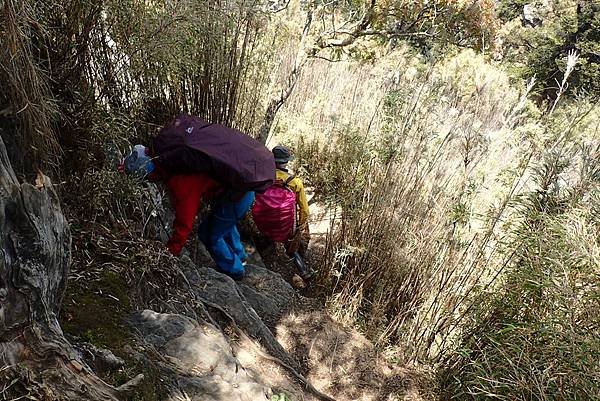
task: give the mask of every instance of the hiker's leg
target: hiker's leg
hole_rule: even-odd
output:
[[[231,227],[235,227],[235,211],[232,204],[225,203],[217,208],[198,225],[198,237],[217,265],[220,270],[234,277],[243,275],[243,267],[241,262],[229,243],[231,243],[230,236]]]
[[[248,211],[252,204],[254,197],[254,192],[248,192],[238,201],[232,203],[233,212],[227,212],[230,213],[234,213],[236,217],[236,225],[233,226],[229,232],[224,235],[224,238],[227,243],[240,260],[245,261],[247,257],[245,250],[240,237],[239,231],[237,227],[237,223]]]
[[[215,262],[219,268],[219,270],[235,278],[243,276],[244,272],[244,267],[240,259],[226,242],[223,237],[218,238],[213,238],[211,241],[212,255]]]
[[[204,244],[207,249],[209,248],[210,228],[211,223],[210,222],[212,215],[208,215],[198,226],[198,236],[200,241]]]
[[[237,218],[237,221],[241,220],[246,214],[250,209],[254,201],[255,195],[254,191],[249,191],[242,196],[241,199],[234,203],[234,207]]]
[[[254,196],[254,192],[249,192],[236,202],[227,202],[215,209],[209,221],[209,242],[212,250],[211,253],[216,263],[221,270],[230,275],[236,277],[243,275],[244,269],[240,256],[244,256],[243,249],[236,226],[237,222],[242,218],[249,209],[252,203]]]
[[[214,210],[210,219],[209,240],[213,258],[220,269],[227,274],[233,277],[241,277],[244,273],[244,267],[234,245],[235,239],[235,235],[233,232],[239,219],[237,211],[237,202],[225,202]],[[237,233],[237,243],[241,249],[241,244],[239,241],[239,233]]]
[[[205,259],[199,259],[209,263],[210,263],[206,258],[216,261],[214,254],[213,245],[210,239],[210,230],[212,226],[212,219],[213,217],[211,213],[203,219],[198,226],[197,233],[198,231],[198,237],[203,246],[206,251],[203,257]],[[205,254],[208,253],[208,255]]]
[[[301,253],[301,249],[300,234],[298,230],[292,238],[284,243],[285,250],[287,255],[291,258],[292,262],[298,271],[301,277],[306,280],[310,279],[314,274],[314,272],[311,268],[307,266],[303,258],[303,253]]]
[[[236,223],[229,233],[226,239],[233,250],[238,256],[241,260],[245,260],[247,257],[244,247],[241,241],[239,231],[237,227],[237,223],[247,214],[251,207],[255,196],[254,192],[250,191],[245,194],[239,201],[235,202],[234,206],[235,212],[237,218]]]
[[[243,244],[241,242],[240,235],[236,225],[230,231],[225,237],[226,242],[240,259],[240,260],[245,261],[247,257]]]
[[[288,240],[284,242],[284,247],[288,256],[292,257],[294,253],[296,253],[299,249],[300,242],[299,231],[296,231]]]
[[[300,230],[299,244],[298,251],[302,257],[304,257],[308,248],[309,243],[311,238],[309,228],[307,224],[302,230]]]
[[[218,217],[215,217],[210,235],[210,242],[211,254],[220,270],[227,274],[234,276],[241,276],[244,272],[244,268],[240,259],[225,239],[231,229],[235,225],[235,221],[228,220],[224,220]]]

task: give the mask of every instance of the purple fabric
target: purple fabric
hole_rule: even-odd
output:
[[[275,164],[273,154],[266,147],[256,140],[236,130],[217,124],[208,123],[196,117],[185,115],[180,115],[172,122],[161,130],[154,140],[154,150],[162,167],[171,174],[205,172],[225,186],[238,191],[246,191],[250,190],[262,192],[272,185],[275,179]]]

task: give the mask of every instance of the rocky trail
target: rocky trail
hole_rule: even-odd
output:
[[[73,261],[71,265],[71,233],[54,188],[47,177],[40,175],[36,184],[21,184],[17,181],[3,144],[0,140],[0,220],[3,257],[0,268],[0,399],[73,400],[204,400],[215,401],[302,400],[421,400],[419,375],[390,365],[371,343],[353,329],[343,327],[331,320],[320,300],[303,296],[310,293],[310,289],[294,289],[288,271],[274,258],[265,265],[257,252],[252,253],[247,277],[238,283],[210,267],[210,259],[198,245],[191,256],[155,258],[152,266],[142,266],[132,275],[117,269],[106,260],[122,260],[123,264],[130,264],[132,260],[113,251],[106,255],[96,249],[83,264],[81,256],[92,249],[82,238],[93,241],[92,235],[77,227],[73,235]],[[140,252],[151,253],[146,244],[129,243],[117,235],[112,241],[126,248],[123,255],[138,247]]]

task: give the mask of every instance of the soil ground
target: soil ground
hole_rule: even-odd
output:
[[[396,367],[389,363],[373,344],[352,327],[344,327],[331,318],[319,297],[323,291],[310,282],[304,283],[296,274],[293,266],[280,244],[273,244],[257,240],[257,246],[260,256],[252,255],[251,259],[258,263],[263,262],[266,267],[280,274],[298,290],[299,300],[272,329],[278,340],[301,366],[303,375],[320,391],[339,401],[360,400],[364,401],[423,400],[433,399],[428,385],[431,381],[426,372]],[[265,357],[264,351],[258,351],[259,346],[244,339],[237,344],[237,355],[243,367],[263,377],[268,377],[275,393],[283,392],[292,400],[318,400],[303,389],[300,384],[290,378],[288,374],[280,365]],[[311,221],[311,243],[305,259],[309,265],[315,266],[323,250],[328,222],[320,210]],[[258,251],[250,247],[250,254]]]
[[[402,369],[389,365],[368,340],[352,329],[342,327],[330,319],[323,310],[305,310],[301,307],[285,316],[275,329],[277,339],[292,356],[302,364],[304,376],[320,391],[339,401],[361,400],[366,401],[393,401],[400,400],[413,401],[430,399],[426,388],[428,380],[425,374],[415,373],[415,370]],[[292,400],[318,400],[314,396],[303,390],[301,385],[291,379],[286,371],[279,365],[264,356],[264,352],[258,352],[256,344],[250,344],[247,339],[238,343],[236,352],[242,366],[262,377],[268,377],[275,393],[283,392]]]

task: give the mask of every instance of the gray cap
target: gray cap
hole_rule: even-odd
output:
[[[276,164],[284,164],[294,159],[294,156],[290,153],[289,149],[283,146],[279,145],[276,145],[272,150],[272,152],[274,156]]]

